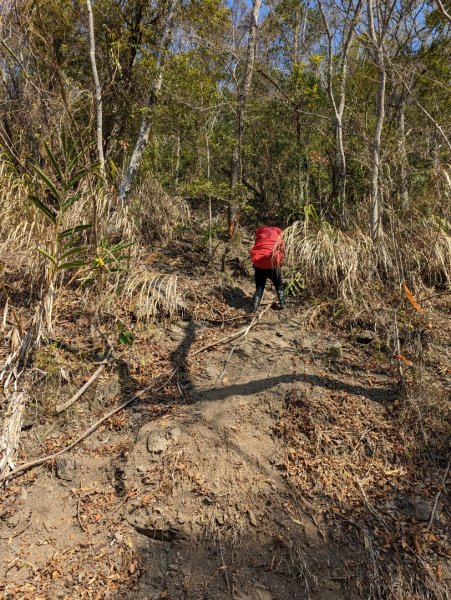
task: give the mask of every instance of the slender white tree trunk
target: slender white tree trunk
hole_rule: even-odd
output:
[[[347,176],[343,129],[343,118],[346,102],[346,83],[348,71],[347,61],[349,49],[355,35],[355,27],[359,19],[363,3],[359,0],[355,7],[349,4],[341,35],[342,49],[339,55],[339,80],[338,91],[333,84],[334,74],[334,53],[333,34],[321,0],[318,1],[319,6],[325,27],[328,41],[328,62],[327,85],[328,93],[334,113],[335,121],[335,168],[333,186],[333,195],[337,200],[343,213],[346,193],[346,180]]]
[[[377,35],[374,24],[374,11],[373,0],[368,0],[368,12],[369,32],[371,43],[371,50],[377,67],[378,81],[378,86],[375,110],[376,123],[371,148],[371,171],[370,194],[370,235],[375,242],[380,238],[382,231],[381,226],[382,204],[381,194],[379,182],[380,172],[381,142],[382,132],[385,116],[385,104],[386,82],[387,77],[385,64],[384,53],[383,34]]]
[[[165,21],[157,57],[157,73],[146,103],[146,111],[141,124],[139,133],[127,168],[120,184],[119,191],[119,198],[122,204],[126,204],[129,193],[135,176],[141,164],[144,152],[148,144],[151,125],[151,118],[153,110],[157,102],[162,86],[166,53],[171,40],[174,28],[174,18],[178,0],[171,0],[171,3]]]
[[[95,40],[94,18],[92,9],[91,0],[86,0],[88,14],[90,49],[90,57],[94,83],[95,88],[97,132],[97,147],[101,174],[104,179],[105,175],[105,163],[103,147],[103,120],[102,97],[102,91],[98,74],[96,61]]]
[[[404,89],[402,88],[400,93],[398,111],[399,109],[399,142],[398,142],[400,166],[400,187],[399,189],[401,204],[403,208],[408,208],[409,204],[409,196],[407,182],[407,170],[408,162],[406,146],[405,117],[405,107],[406,101],[404,95]]]

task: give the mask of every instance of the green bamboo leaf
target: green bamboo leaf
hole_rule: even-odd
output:
[[[121,242],[112,246],[111,245],[110,251],[113,253],[120,251],[132,246],[136,242],[123,242],[125,241]]]
[[[60,180],[61,182],[63,179],[63,175],[57,160],[56,159],[49,146],[48,145],[47,141],[44,141],[44,147],[47,155],[50,160],[54,170],[56,174]]]
[[[61,202],[61,197],[59,192],[53,181],[38,167],[37,166],[32,164],[31,166],[41,179],[48,187],[52,192],[59,202],[60,204]]]
[[[75,186],[86,174],[90,169],[86,167],[77,172],[70,180],[66,185],[66,189],[69,189],[75,187]]]
[[[41,248],[37,248],[37,251],[42,255],[48,259],[56,266],[57,266],[57,263],[56,258],[43,249]]]
[[[81,247],[75,247],[69,250],[62,254],[59,258],[60,261],[63,261],[71,257],[84,252],[88,249],[84,246],[79,246]]]
[[[76,153],[68,163],[67,168],[67,174],[71,174],[75,166],[80,160],[82,157],[82,151]]]
[[[70,261],[65,263],[59,264],[56,270],[59,271],[77,268],[79,268],[87,265],[86,261]]]
[[[131,257],[130,253],[129,255],[123,255],[115,256],[115,261],[118,261],[129,260]]]
[[[29,198],[32,203],[55,225],[56,223],[56,216],[38,197],[32,194],[29,194]]]
[[[64,239],[64,238],[86,230],[92,228],[92,224],[81,224],[79,225],[74,227],[66,230],[60,233],[58,237],[60,238],[58,239]]]
[[[80,191],[72,196],[62,204],[61,209],[64,212],[69,208],[76,202],[81,198],[82,194]]]

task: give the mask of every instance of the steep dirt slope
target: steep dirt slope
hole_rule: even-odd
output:
[[[375,554],[376,534],[370,533],[361,517],[362,506],[373,506],[366,494],[378,476],[384,480],[377,497],[380,507],[392,502],[392,511],[400,511],[397,477],[403,471],[397,456],[400,440],[391,420],[398,393],[394,367],[375,349],[329,331],[306,330],[291,309],[281,312],[269,308],[246,336],[193,354],[203,346],[243,327],[231,321],[223,332],[201,321],[182,321],[168,327],[160,344],[179,368],[169,387],[142,397],[67,455],[14,481],[6,488],[0,515],[0,598],[34,598],[203,599],[278,600],[299,599],[326,600],[371,597],[381,555]],[[84,400],[86,410],[104,412],[137,387],[125,360],[100,380],[95,391]],[[61,444],[61,432],[35,426],[24,432],[24,445],[39,454]],[[251,319],[243,309],[252,289],[246,285],[227,294],[232,319]],[[74,437],[83,428],[72,413],[64,428],[72,428]],[[450,575],[445,561],[440,577],[443,582]]]

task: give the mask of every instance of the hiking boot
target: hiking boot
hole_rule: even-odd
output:
[[[284,309],[286,304],[285,299],[284,289],[282,288],[278,290],[277,289],[277,294],[279,302],[279,309],[282,310]]]
[[[262,297],[262,291],[261,293],[258,289],[254,294],[252,300],[252,308],[253,312],[256,312],[260,304]]]

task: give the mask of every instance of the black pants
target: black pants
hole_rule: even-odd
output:
[[[255,282],[257,291],[261,294],[263,293],[266,283],[267,279],[269,278],[275,287],[276,291],[282,289],[283,285],[282,278],[282,274],[280,269],[261,269],[254,266],[255,272]]]

